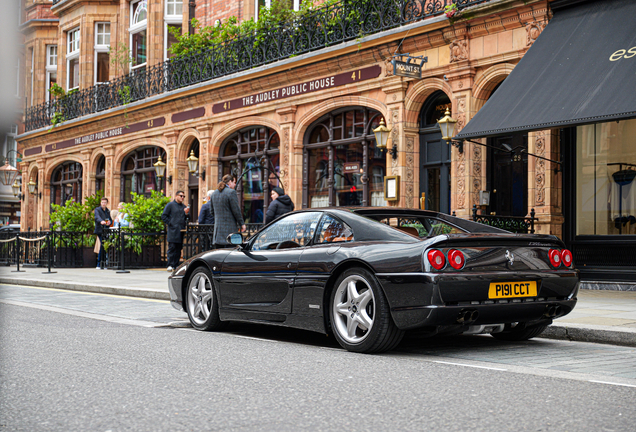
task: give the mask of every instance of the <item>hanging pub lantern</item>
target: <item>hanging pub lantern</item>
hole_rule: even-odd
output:
[[[379,149],[386,149],[388,139],[391,129],[387,128],[384,122],[384,119],[382,118],[379,126],[373,130],[376,140],[376,147]]]
[[[190,156],[186,159],[188,164],[188,167],[190,174],[194,174],[198,169],[198,163],[199,159],[195,156],[194,151],[195,150],[191,150]]]

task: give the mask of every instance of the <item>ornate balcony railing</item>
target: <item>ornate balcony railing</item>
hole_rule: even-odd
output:
[[[333,5],[323,6],[291,22],[282,23],[254,34],[244,35],[204,51],[170,59],[140,71],[136,71],[105,84],[97,85],[49,102],[26,109],[25,122],[27,131],[51,126],[51,119],[55,113],[60,113],[65,121],[116,107],[153,96],[313,51],[397,27],[443,13],[446,5],[455,2],[459,10],[488,0],[343,0]]]
[[[535,234],[534,223],[539,220],[535,216],[535,210],[531,208],[530,216],[523,217],[519,216],[480,215],[477,214],[477,209],[475,205],[473,205],[472,212],[472,220],[476,222],[499,228],[515,233],[526,233]]]

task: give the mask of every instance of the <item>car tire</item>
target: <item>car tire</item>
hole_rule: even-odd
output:
[[[518,329],[520,330],[512,329],[513,330],[497,333],[492,333],[491,336],[498,340],[507,341],[523,341],[528,340],[537,336],[543,332],[549,325],[540,325],[528,328]]]
[[[184,301],[189,320],[191,324],[195,329],[203,331],[218,330],[222,328],[224,324],[219,317],[218,299],[210,271],[205,267],[197,267],[190,276],[186,287],[184,291]]]
[[[405,332],[397,328],[391,316],[388,303],[379,283],[373,275],[368,270],[361,268],[352,268],[345,271],[337,278],[330,296],[329,314],[331,329],[338,343],[348,351],[364,353],[374,353],[387,351],[397,347]]]

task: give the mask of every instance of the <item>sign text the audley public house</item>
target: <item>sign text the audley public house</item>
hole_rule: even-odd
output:
[[[378,77],[381,72],[381,67],[377,65],[365,68],[359,69],[300,83],[287,86],[215,104],[212,111],[216,114],[236,109],[252,106],[262,103],[327,89],[371,79]]]

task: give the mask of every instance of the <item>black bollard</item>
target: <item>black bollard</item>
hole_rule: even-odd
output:
[[[16,236],[15,257],[17,265],[17,269],[11,272],[24,272],[24,270],[20,270],[19,262],[20,260],[20,256],[19,252],[20,244],[19,235],[16,235]]]
[[[124,233],[122,229],[120,227],[120,246],[121,252],[120,257],[121,269],[116,272],[117,273],[130,273],[129,271],[125,270],[124,249]]]
[[[55,271],[51,271],[52,263],[52,250],[50,240],[50,232],[46,234],[47,250],[47,260],[48,270],[47,272],[43,272],[41,273],[45,274],[58,273]]]

